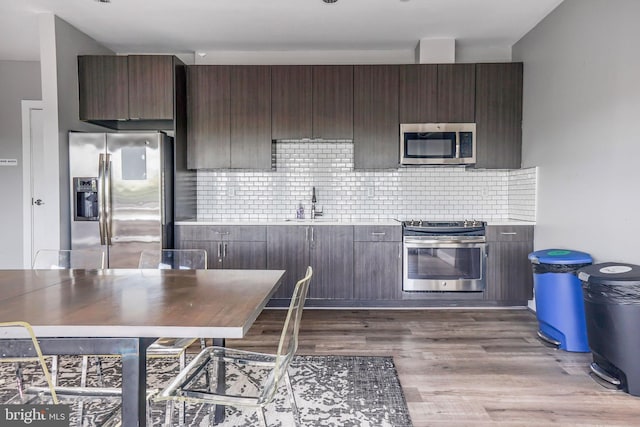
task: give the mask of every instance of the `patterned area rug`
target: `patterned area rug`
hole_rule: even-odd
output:
[[[290,367],[290,374],[303,426],[370,427],[377,426],[407,427],[412,425],[403,393],[392,358],[386,357],[343,356],[296,356]],[[72,410],[72,425],[100,425],[110,418],[113,413],[119,413],[117,402],[107,399],[91,399],[82,403],[82,423],[78,422],[80,413],[79,403],[74,403]],[[265,409],[268,426],[288,427],[294,425],[292,412],[289,406],[284,383],[274,401]],[[148,362],[148,376],[149,388],[160,389],[178,373],[178,361],[158,359]],[[260,424],[254,409],[240,410],[227,406],[225,413],[225,421],[218,426],[255,426]],[[76,380],[79,376],[80,358],[64,357],[61,361],[59,385],[77,385]],[[0,400],[5,403],[15,392],[12,364],[0,364]],[[210,408],[202,405],[188,405],[186,412],[186,426],[209,426]],[[120,365],[117,359],[102,359],[106,386],[119,386]],[[227,372],[228,383],[239,390],[254,386],[239,372]],[[154,403],[151,407],[151,425],[156,426],[164,425],[164,403]],[[32,366],[25,366],[26,381],[31,381]],[[178,412],[176,408],[171,425],[178,425]],[[95,385],[95,377],[90,370],[89,382]],[[70,403],[65,398],[62,403]]]

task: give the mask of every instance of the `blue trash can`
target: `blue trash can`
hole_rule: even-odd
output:
[[[566,351],[573,352],[590,352],[586,327],[584,303],[582,291],[582,284],[575,273],[578,269],[592,264],[593,260],[589,254],[577,251],[561,249],[547,249],[533,252],[528,257],[532,263],[536,309],[536,314],[539,326],[538,336],[544,341]]]

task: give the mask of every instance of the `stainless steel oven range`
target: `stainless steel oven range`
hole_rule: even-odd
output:
[[[449,221],[445,222],[425,221],[412,221],[403,221],[403,291],[483,291],[486,283],[486,240],[485,233],[486,223],[481,221]]]

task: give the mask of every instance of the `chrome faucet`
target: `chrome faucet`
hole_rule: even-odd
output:
[[[321,209],[317,211],[316,205],[317,201],[316,196],[315,187],[312,187],[312,191],[311,212],[311,218],[312,220],[316,218],[317,216],[321,216],[323,215],[323,211]]]

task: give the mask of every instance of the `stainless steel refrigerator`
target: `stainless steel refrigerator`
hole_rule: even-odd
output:
[[[102,249],[105,253],[109,268],[137,268],[140,251],[146,249],[173,248],[173,198],[174,158],[172,138],[161,132],[97,133],[69,132],[69,157],[71,188],[71,249]]]

